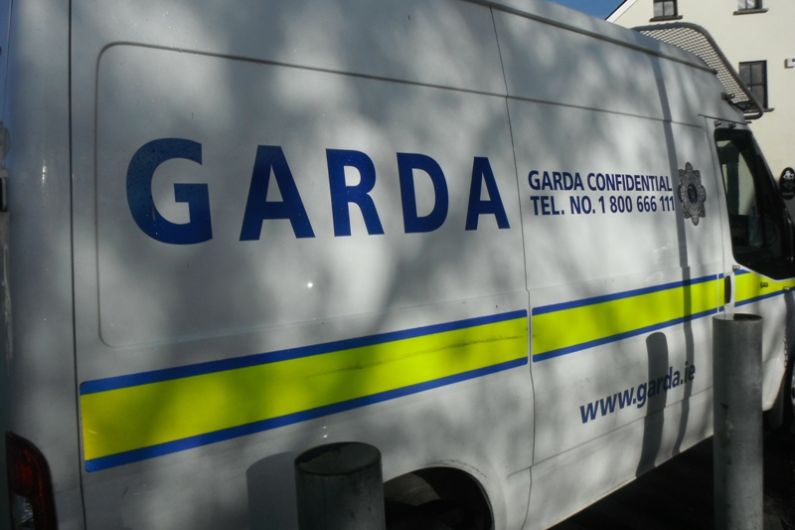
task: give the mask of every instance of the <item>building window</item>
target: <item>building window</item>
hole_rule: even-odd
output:
[[[749,89],[754,96],[766,110],[768,107],[767,83],[766,74],[766,61],[755,61],[751,62],[741,62],[739,65],[739,74],[741,79]]]
[[[738,0],[738,11],[751,10],[758,10],[763,9],[762,0]]]
[[[750,14],[757,13],[764,13],[768,11],[763,5],[763,0],[738,0],[737,9],[734,13],[736,15]]]
[[[654,18],[670,18],[678,16],[677,9],[677,0],[654,0]]]

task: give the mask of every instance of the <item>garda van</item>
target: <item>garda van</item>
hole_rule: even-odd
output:
[[[656,39],[537,0],[246,1],[2,0],[0,114],[3,124],[2,258],[4,490],[12,528],[133,529],[296,528],[293,459],[308,448],[339,441],[367,442],[381,451],[389,525],[444,517],[452,509],[472,528],[541,529],[554,524],[712,433],[711,316],[741,310],[764,315],[764,408],[773,408],[792,383],[785,377],[795,274],[792,225],[744,117],[755,104],[730,71]],[[675,27],[659,35],[665,40],[704,41],[678,37]]]

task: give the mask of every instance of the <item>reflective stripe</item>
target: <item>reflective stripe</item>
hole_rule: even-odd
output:
[[[782,294],[787,290],[795,287],[795,280],[776,281],[747,270],[741,270],[735,276],[735,301],[736,305],[741,306]]]
[[[527,364],[527,311],[515,311],[481,319],[475,319],[444,325],[445,331],[437,331],[440,327],[416,328],[428,333],[395,340],[393,334],[371,336],[365,345],[317,353],[318,346],[306,347],[312,354],[302,355],[302,349],[293,350],[286,360],[276,351],[272,355],[281,360],[271,362],[268,354],[255,356],[263,361],[254,365],[178,377],[171,373],[165,380],[120,386],[118,377],[81,384],[81,404],[84,454],[87,470],[92,471],[240,436],[449,384]],[[146,381],[146,374],[133,374],[127,381]]]
[[[532,349],[534,361],[540,361],[660,329],[686,321],[717,313],[723,306],[723,283],[721,275],[713,275],[690,280],[665,284],[653,287],[585,299],[578,301],[534,308],[532,314]]]

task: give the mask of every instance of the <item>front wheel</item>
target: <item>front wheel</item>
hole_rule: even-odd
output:
[[[386,506],[387,520],[387,530],[487,530],[491,528],[491,523],[489,518],[472,507],[456,501],[434,500],[418,506],[403,505],[387,502]]]
[[[788,361],[784,379],[783,400],[784,409],[783,414],[782,430],[792,431],[795,426],[795,360],[790,354]]]
[[[768,431],[779,432],[795,432],[795,371],[793,367],[795,364],[795,355],[791,354],[787,356],[787,364],[777,399],[773,407],[764,413],[765,426]]]

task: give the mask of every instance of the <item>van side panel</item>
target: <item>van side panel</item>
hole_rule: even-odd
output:
[[[99,319],[101,341],[112,347],[223,335],[259,327],[452,299],[479,297],[516,288],[522,262],[506,258],[513,269],[492,268],[493,253],[519,242],[517,230],[511,230],[509,208],[514,211],[512,154],[503,99],[280,66],[119,44],[106,49],[100,58],[97,102],[97,152]],[[147,218],[134,218],[142,204],[136,196],[152,188],[153,206],[181,238],[196,230],[208,239],[194,244],[170,243]],[[198,157],[177,150],[156,172],[150,183],[136,180],[144,170],[143,153],[159,142],[162,147],[191,145]],[[500,214],[478,213],[469,198],[473,171],[477,183],[494,181]],[[349,182],[369,180],[371,190],[355,199],[346,199],[336,179],[344,172]],[[281,219],[264,219],[278,198],[278,189],[287,211]],[[187,205],[175,195],[175,185],[197,190]],[[399,172],[416,165],[412,194]],[[208,98],[207,87],[216,77],[229,81]],[[210,208],[205,222],[199,211],[203,196]],[[427,151],[443,137],[444,150]],[[467,255],[467,265],[457,263],[455,254]],[[487,131],[487,144],[472,132]],[[480,184],[483,197],[489,196],[486,184]]]
[[[529,519],[540,529],[588,504],[706,436],[712,428],[709,401],[712,379],[710,316],[723,309],[719,190],[710,170],[710,150],[702,129],[662,122],[517,101],[510,114],[515,125],[525,115],[525,123],[591,121],[582,134],[572,133],[571,144],[581,146],[576,154],[546,146],[517,150],[517,167],[563,168],[582,177],[584,190],[533,190],[528,181],[523,204],[531,301],[532,371],[537,393],[534,482],[551,486],[532,490]],[[704,202],[708,217],[695,226],[672,207],[679,169],[671,179],[668,153],[699,168],[708,199]],[[614,174],[608,167],[619,167],[638,175],[665,177],[645,190],[601,190],[602,175]],[[627,144],[664,146],[667,127],[676,141],[671,151],[626,148]],[[560,215],[547,215],[532,197],[553,197]],[[597,132],[627,130],[625,139]],[[554,233],[557,245],[550,245],[542,234]],[[564,283],[558,270],[577,280]],[[553,494],[560,490],[573,491],[568,497]],[[637,182],[653,183],[655,179],[642,177]],[[586,196],[593,208],[585,213]]]
[[[491,14],[485,7],[455,2],[370,4],[366,2],[252,4],[238,12],[194,2],[131,8],[124,2],[74,2],[75,209],[76,316],[82,466],[89,528],[291,528],[296,527],[292,461],[305,448],[336,441],[362,440],[382,449],[385,480],[428,466],[454,467],[474,477],[489,497],[497,529],[521,526],[530,486],[533,396],[528,367],[527,303],[516,175],[503,81]],[[493,419],[508,409],[514,419],[494,426]]]
[[[69,139],[69,16],[67,3],[35,0],[13,3],[10,22],[10,38],[7,50],[7,78],[4,121],[9,132],[10,146],[6,159],[11,243],[8,274],[14,327],[10,351],[5,351],[3,361],[8,368],[9,429],[38,446],[48,462],[53,481],[59,529],[75,529],[84,527],[80,493],[75,379],[72,299],[70,174]]]
[[[533,20],[495,13],[498,36],[504,58],[524,231],[531,324],[531,367],[536,395],[533,483],[545,485],[532,490],[526,528],[547,528],[707,436],[711,430],[711,316],[723,310],[723,274],[722,190],[711,159],[714,148],[696,110],[710,108],[703,95],[719,93],[700,70]],[[692,202],[703,209],[686,218],[679,186],[694,195]]]
[[[63,369],[59,390],[75,393],[80,421],[65,414],[78,453],[88,528],[294,528],[296,519],[292,464],[300,451],[325,443],[358,439],[381,448],[385,481],[432,466],[465,472],[485,492],[497,528],[546,528],[711,434],[711,316],[723,310],[726,255],[725,209],[709,123],[703,118],[738,117],[721,98],[717,80],[689,55],[611,26],[598,36],[600,23],[565,17],[559,7],[531,1],[534,14],[502,11],[488,2],[368,2],[364,0],[250,2],[232,9],[208,1],[138,2],[73,0],[71,16],[72,210],[59,203],[46,219],[60,228],[73,222],[74,334],[58,344],[76,344],[76,370]],[[48,258],[64,259],[60,239],[55,239]],[[30,172],[49,184],[51,164],[37,174]]]
[[[648,66],[650,59],[649,55],[564,29],[540,21],[495,11],[495,20],[509,94],[517,98],[538,100],[660,118],[663,112],[658,102],[647,95],[656,91],[656,83],[653,71]],[[582,85],[588,80],[587,89]]]

